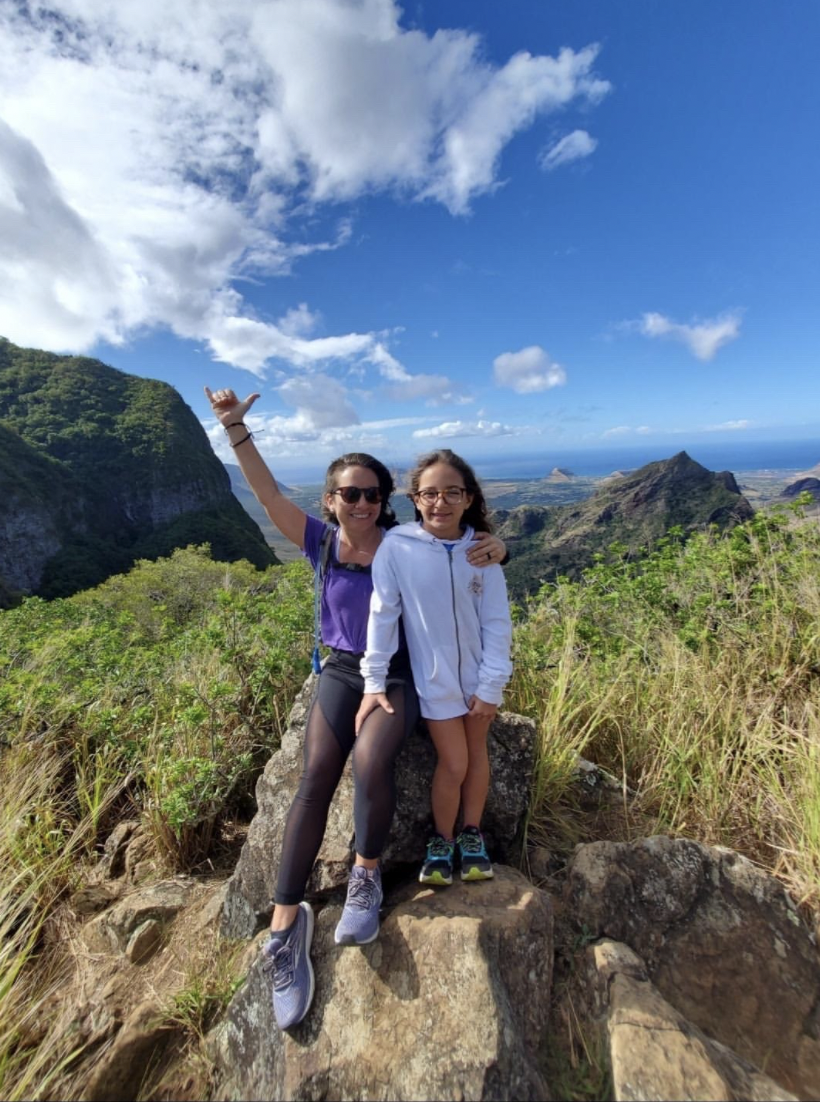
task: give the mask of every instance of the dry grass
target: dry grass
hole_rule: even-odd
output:
[[[516,634],[519,653],[510,706],[534,716],[539,724],[538,762],[529,827],[535,836],[554,836],[574,807],[572,771],[577,754],[595,761],[637,792],[636,810],[650,817],[655,829],[735,848],[782,878],[799,901],[815,908],[820,901],[820,718],[817,701],[820,684],[820,542],[813,527],[790,534],[765,530],[741,547],[743,558],[733,557],[729,543],[704,539],[700,546],[668,550],[654,578],[637,582],[634,569],[601,568],[599,577],[579,586],[560,586],[544,593]],[[667,606],[663,611],[654,599],[660,586]]]

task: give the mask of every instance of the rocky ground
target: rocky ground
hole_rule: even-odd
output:
[[[48,1004],[27,1026],[29,1043],[45,1042],[53,1047],[56,1073],[44,1096],[90,1099],[373,1098],[670,1098],[816,1098],[820,1092],[820,966],[814,934],[779,883],[733,852],[666,837],[584,843],[572,850],[558,834],[540,839],[514,868],[515,836],[524,813],[530,725],[519,717],[501,716],[491,738],[497,802],[487,811],[499,862],[495,881],[434,890],[415,883],[418,805],[433,762],[418,745],[399,768],[400,805],[394,838],[385,862],[386,901],[380,939],[363,949],[338,949],[331,940],[342,902],[350,840],[350,782],[341,785],[311,890],[317,915],[315,942],[316,1000],[306,1022],[286,1037],[276,1031],[259,959],[272,843],[290,799],[309,686],[293,714],[292,726],[260,784],[258,813],[232,876],[166,877],[151,864],[139,825],[125,822],[113,833],[92,882],[68,903],[60,920],[61,970]],[[591,764],[580,762],[577,777],[582,827],[598,838],[622,834],[631,795]]]

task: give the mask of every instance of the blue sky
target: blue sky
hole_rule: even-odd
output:
[[[46,9],[0,4],[5,66],[0,73],[0,333],[19,344],[94,355],[124,370],[170,381],[201,418],[219,454],[232,458],[202,396],[202,384],[262,392],[253,424],[276,472],[317,471],[339,452],[363,448],[397,464],[432,446],[449,446],[472,459],[537,454],[564,460],[578,449],[638,446],[655,457],[726,443],[820,438],[820,388],[817,384],[820,189],[816,63],[820,5],[757,0],[466,0],[397,4],[387,0],[245,0],[229,5],[201,0],[64,0]]]

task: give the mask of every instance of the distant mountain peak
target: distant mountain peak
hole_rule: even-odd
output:
[[[512,593],[518,597],[563,573],[575,578],[593,562],[593,556],[616,542],[637,553],[667,533],[670,528],[679,526],[688,532],[711,525],[730,527],[753,516],[753,508],[739,492],[732,472],[713,473],[682,451],[666,459],[656,461],[616,478],[604,479],[592,496],[580,502],[551,508],[532,506],[515,508],[505,515],[498,533],[510,544],[511,560],[507,573]]]
[[[568,482],[574,477],[574,473],[568,469],[555,466],[548,476],[547,481],[552,482]]]

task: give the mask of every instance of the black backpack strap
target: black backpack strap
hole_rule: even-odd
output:
[[[333,527],[327,527],[320,542],[320,550],[317,568],[319,572],[319,582],[323,580],[330,558],[335,531]]]
[[[314,647],[312,657],[312,668],[317,675],[321,672],[321,660],[319,648],[320,642],[320,611],[321,595],[325,576],[331,553],[335,531],[333,527],[328,526],[322,535],[314,577]]]

